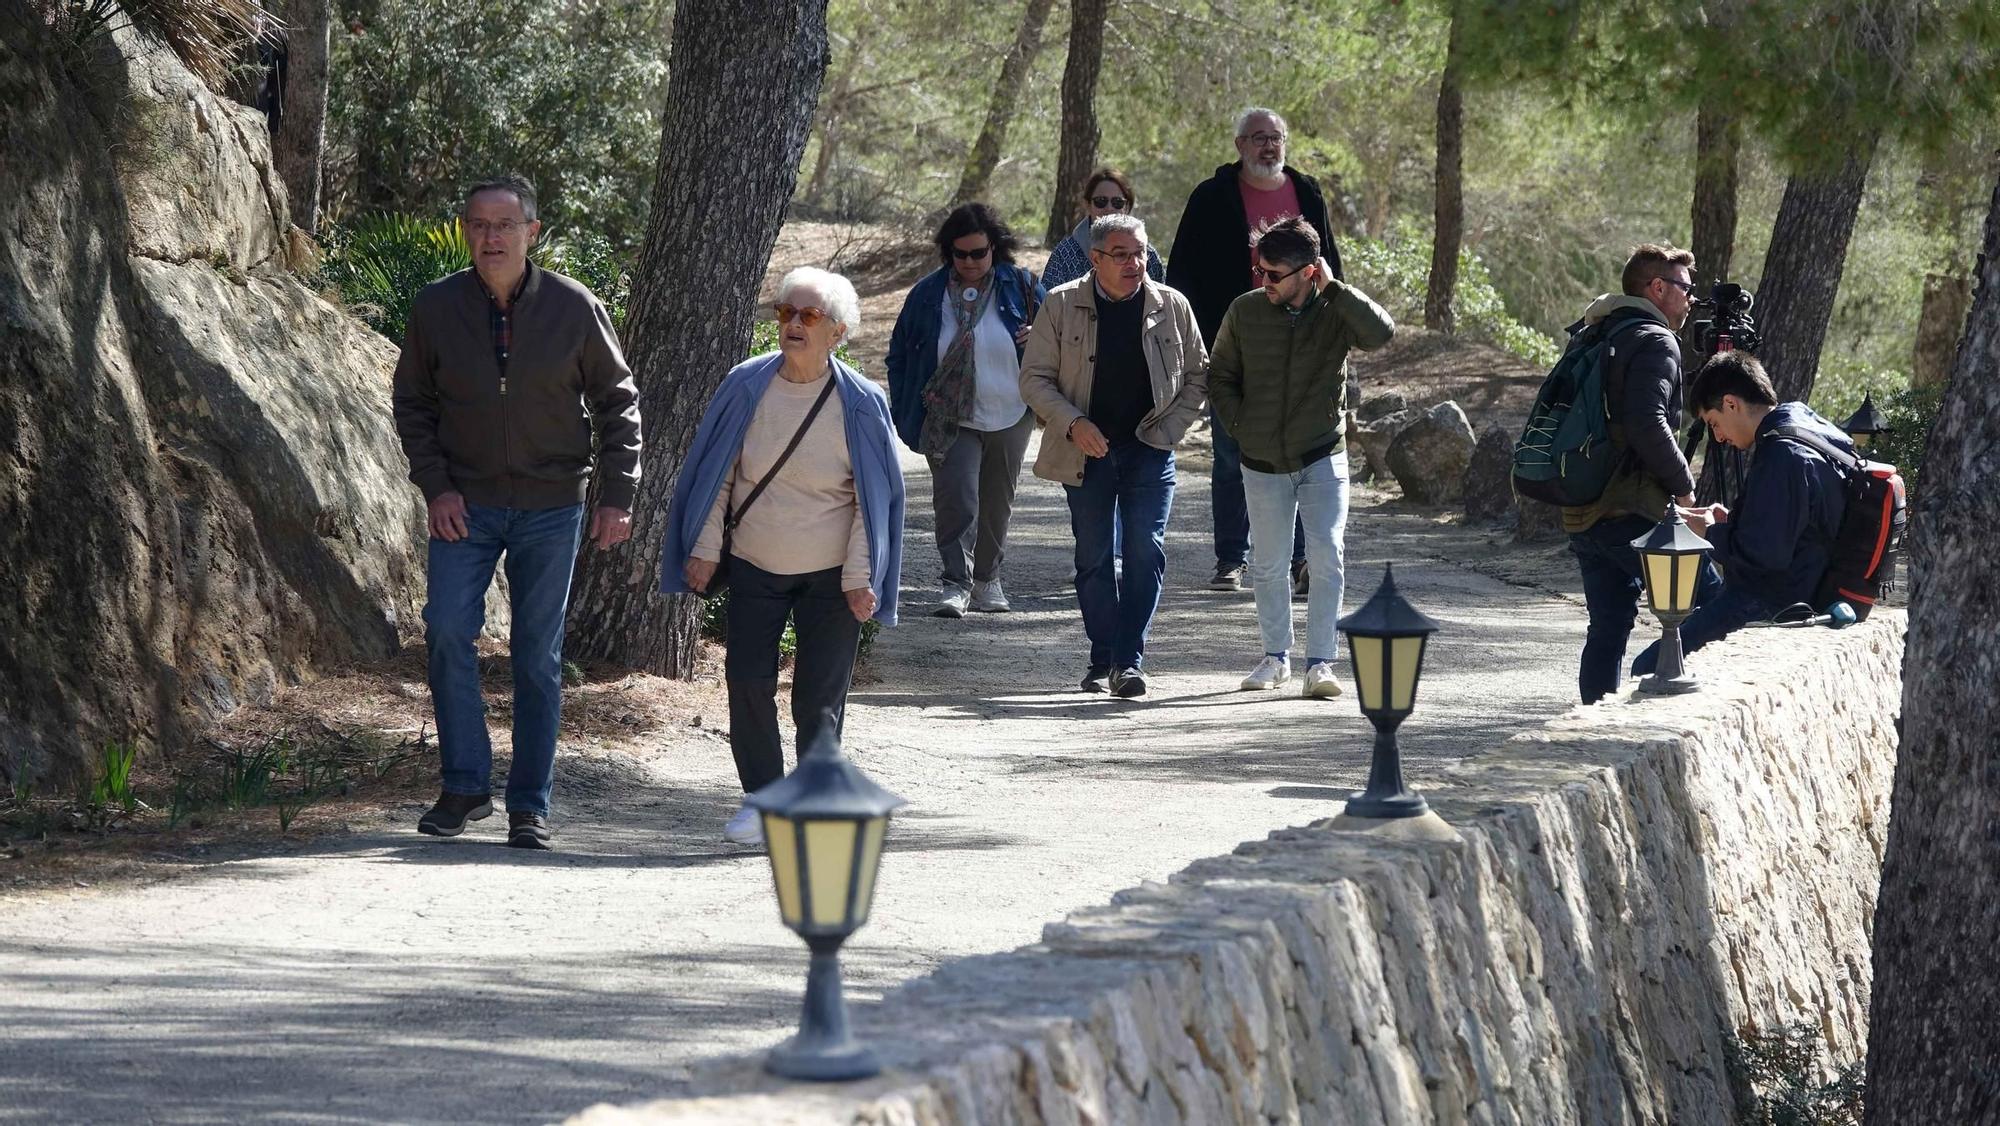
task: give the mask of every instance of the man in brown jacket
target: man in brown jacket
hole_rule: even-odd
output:
[[[477,185],[467,193],[463,221],[475,265],[427,286],[414,300],[392,390],[395,421],[411,470],[429,505],[429,592],[424,614],[432,691],[442,760],[442,794],[417,825],[424,834],[455,837],[469,821],[489,816],[491,755],[475,648],[496,563],[505,554],[512,618],[510,645],[514,686],[513,753],[506,793],[511,847],[546,849],[560,700],[563,623],[595,448],[600,487],[588,535],[601,551],[627,540],[639,471],[640,429],[636,389],[605,308],[583,285],[528,262],[527,251],[540,232],[534,189],[523,179],[510,177]]]
[[[1034,322],[1022,362],[1022,397],[1046,426],[1033,472],[1065,486],[1076,543],[1077,593],[1091,652],[1082,688],[1130,699],[1145,696],[1144,647],[1164,579],[1164,535],[1177,479],[1172,450],[1201,412],[1206,393],[1206,351],[1189,303],[1180,293],[1147,278],[1147,234],[1140,220],[1114,213],[1092,223],[1091,273],[1051,291]],[[1121,533],[1122,574],[1113,562],[1114,520]]]

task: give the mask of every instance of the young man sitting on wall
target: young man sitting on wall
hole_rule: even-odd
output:
[[[1692,652],[1752,622],[1766,620],[1797,603],[1810,604],[1826,570],[1846,506],[1846,486],[1840,470],[1811,446],[1783,435],[1783,426],[1807,429],[1850,455],[1854,448],[1848,436],[1801,402],[1779,402],[1763,366],[1746,352],[1734,351],[1715,355],[1695,374],[1687,400],[1719,444],[1752,453],[1735,510],[1719,504],[1679,509],[1684,521],[1710,541],[1725,582],[1721,593],[1699,606],[1680,626],[1684,652]],[[1641,652],[1631,668],[1635,677],[1653,671],[1658,643]]]

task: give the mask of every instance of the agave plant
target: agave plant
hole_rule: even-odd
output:
[[[472,265],[470,248],[458,219],[436,219],[381,213],[327,230],[320,278],[338,292],[346,306],[384,335],[399,343],[404,336],[410,304],[418,290],[430,282]],[[529,250],[535,264],[569,275],[592,289],[609,308],[615,326],[622,327],[629,284],[627,269],[602,236],[582,234],[574,236],[544,236]]]

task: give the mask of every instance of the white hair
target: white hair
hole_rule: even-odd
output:
[[[1275,121],[1279,132],[1289,134],[1289,128],[1283,116],[1273,109],[1261,106],[1251,106],[1240,112],[1235,119],[1234,135],[1240,138],[1246,136],[1246,128],[1253,117],[1268,117]]]
[[[1092,249],[1101,249],[1113,233],[1122,232],[1128,233],[1144,246],[1148,241],[1144,222],[1132,215],[1121,213],[1110,213],[1091,222],[1090,232]]]
[[[826,312],[835,320],[846,327],[840,339],[845,339],[858,329],[860,322],[860,302],[854,285],[845,276],[817,267],[803,266],[792,269],[782,279],[777,289],[777,300],[784,303],[796,288],[812,288],[826,302]]]

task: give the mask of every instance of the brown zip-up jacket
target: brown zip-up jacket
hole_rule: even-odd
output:
[[[563,275],[532,265],[513,303],[510,349],[504,372],[494,352],[488,296],[472,268],[460,271],[424,287],[413,302],[392,393],[395,424],[415,481],[428,501],[455,490],[472,504],[527,509],[551,508],[583,502],[591,475],[595,429],[601,505],[631,510],[639,477],[641,441],[637,391],[606,309],[585,286]]]

